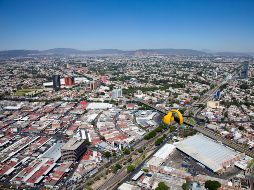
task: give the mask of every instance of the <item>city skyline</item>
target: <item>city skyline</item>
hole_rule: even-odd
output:
[[[243,52],[254,53],[254,40],[253,36],[254,32],[254,27],[252,22],[254,15],[252,9],[254,5],[254,1],[194,1],[196,2],[186,0],[176,1],[123,1],[119,2],[114,0],[106,1],[61,1],[61,3],[57,1],[10,1],[0,0],[0,22],[2,25],[2,29],[0,33],[0,50],[25,49],[31,49],[42,50],[56,48],[73,48],[81,50],[110,49],[119,49],[124,50],[170,48],[179,49],[187,49],[220,51]]]

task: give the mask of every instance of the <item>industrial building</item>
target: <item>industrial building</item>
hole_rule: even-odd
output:
[[[71,138],[61,149],[61,160],[64,161],[75,161],[79,159],[83,154],[86,151],[85,140],[76,138]]]
[[[147,163],[147,165],[151,171],[158,171],[160,166],[164,163],[171,153],[175,150],[175,146],[171,144],[166,144],[158,150]]]
[[[222,172],[226,167],[235,164],[233,163],[241,159],[244,155],[245,154],[239,153],[209,138],[200,134],[199,134],[192,136],[176,144],[177,149],[178,149],[191,157],[203,165],[210,170],[214,172],[218,173]]]

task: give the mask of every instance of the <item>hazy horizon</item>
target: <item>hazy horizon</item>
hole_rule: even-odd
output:
[[[237,0],[226,0],[222,1],[216,0],[197,1],[183,0],[133,1],[135,0],[125,1],[110,0],[106,1],[99,0],[91,1],[68,0],[58,1],[40,0],[36,1],[0,0],[0,22],[2,26],[0,33],[0,51],[7,50],[16,50],[20,49],[31,50],[44,50],[58,48],[71,48],[81,50],[116,49],[125,50],[150,49],[177,49],[210,50],[216,52],[233,52],[254,53],[254,27],[253,22],[254,14],[253,10],[254,6],[254,1],[248,0],[243,1]]]
[[[254,52],[254,51],[252,52],[235,51],[219,50],[202,49],[184,48],[170,48],[172,47],[166,48],[149,48],[131,49],[127,49],[111,48],[107,48],[89,49],[81,49],[69,47],[55,47],[57,48],[41,49],[0,49],[0,51],[12,51],[27,50],[44,51],[56,49],[72,49],[82,51],[88,51],[105,50],[112,50],[129,51],[146,50],[151,50],[166,49],[170,49],[175,50],[173,49],[180,50],[185,50],[183,49],[190,50],[199,51],[207,53],[218,53],[222,52],[235,53],[240,53],[253,54]]]

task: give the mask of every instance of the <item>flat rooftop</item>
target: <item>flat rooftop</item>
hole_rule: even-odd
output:
[[[234,159],[238,159],[236,158],[241,154],[237,152],[213,140],[207,137],[200,134],[197,134],[179,142],[176,146],[179,150],[190,156],[214,172],[221,170],[227,161]]]
[[[84,143],[85,140],[82,139],[72,138],[70,139],[69,140],[66,144],[63,144],[65,145],[61,148],[64,150],[75,150]]]

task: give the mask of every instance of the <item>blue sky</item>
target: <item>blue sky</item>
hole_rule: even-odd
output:
[[[178,48],[207,49],[225,51],[254,52],[254,0],[57,0],[0,0],[0,50],[15,49],[45,49],[61,47],[75,48],[83,50],[94,49],[116,48],[125,50],[145,48]]]

